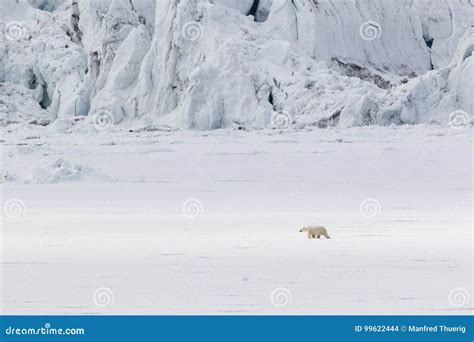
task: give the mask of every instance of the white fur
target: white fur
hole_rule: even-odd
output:
[[[325,238],[330,239],[330,237],[327,232],[327,230],[325,227],[321,226],[307,226],[300,229],[300,232],[307,232],[308,236],[309,239],[316,238],[316,237],[319,239],[321,235],[327,237]]]

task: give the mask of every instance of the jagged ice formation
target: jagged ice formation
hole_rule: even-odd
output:
[[[139,125],[203,130],[220,128],[317,127],[430,123],[449,124],[455,114],[461,113],[460,121],[469,121],[474,109],[473,90],[474,8],[472,0],[360,0],[120,0],[2,0],[1,5],[2,34],[0,48],[0,121],[3,126],[31,124],[49,125],[54,130],[67,131],[77,123],[124,127]]]

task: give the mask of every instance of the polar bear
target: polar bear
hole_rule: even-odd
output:
[[[322,235],[326,237],[328,239],[330,239],[330,237],[327,232],[326,228],[322,226],[308,226],[301,228],[299,232],[307,232],[308,238],[309,239],[313,239],[317,237],[319,239],[321,236]]]

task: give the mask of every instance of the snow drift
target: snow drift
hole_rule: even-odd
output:
[[[474,85],[473,72],[474,6],[467,0],[356,1],[352,0],[264,0],[186,1],[164,0],[103,0],[85,1],[63,0],[2,0],[2,37],[0,49],[0,121],[3,126],[26,123],[48,125],[52,122],[87,116],[85,123],[103,122],[104,112],[110,124],[127,126],[136,123],[181,129],[254,128],[320,127],[430,123],[449,124],[453,113],[460,113],[468,123],[474,108],[474,100],[470,93]]]
[[[61,158],[33,170],[29,176],[25,177],[23,183],[44,184],[50,184],[62,182],[75,182],[79,181],[84,182],[107,182],[112,180],[108,177],[97,172],[88,166],[72,164]]]

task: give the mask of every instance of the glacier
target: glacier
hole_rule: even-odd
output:
[[[12,127],[37,124],[58,132],[134,127],[203,130],[223,128],[254,129],[270,128],[349,127],[370,125],[415,124],[465,125],[470,123],[474,107],[473,90],[474,8],[471,0],[380,0],[184,0],[96,0],[86,1],[64,0],[2,0],[1,6],[0,125]]]

